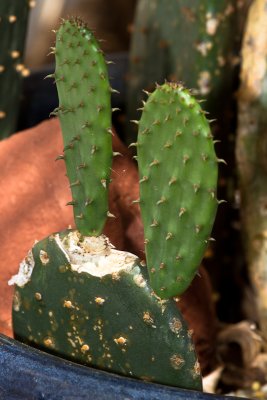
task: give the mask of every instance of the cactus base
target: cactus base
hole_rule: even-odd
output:
[[[15,337],[26,343],[76,362],[133,377],[188,389],[201,390],[202,384],[199,366],[192,341],[191,334],[173,300],[161,300],[152,290],[147,281],[146,268],[141,266],[137,257],[131,254],[114,249],[105,236],[93,237],[84,237],[77,231],[70,230],[51,236],[37,243],[21,265],[19,273],[9,281],[16,285],[13,307],[13,327]]]

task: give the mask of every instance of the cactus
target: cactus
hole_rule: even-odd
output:
[[[218,202],[216,196],[218,165],[218,160],[215,154],[213,140],[208,122],[199,104],[181,85],[167,83],[159,87],[150,95],[144,107],[142,116],[139,126],[139,132],[137,145],[137,155],[140,177],[140,203],[142,218],[144,225],[147,263],[152,286],[158,295],[163,298],[179,295],[186,290],[193,278],[204,254],[215,217]]]
[[[192,0],[186,2],[177,0],[139,0],[136,11],[130,55],[130,75],[127,101],[129,119],[138,119],[137,109],[143,98],[142,89],[153,90],[155,82],[163,83],[165,79],[173,81],[182,81],[187,87],[194,88],[195,92],[207,101],[204,104],[205,110],[209,112],[213,118],[219,119],[220,123],[226,124],[225,110],[231,110],[230,106],[237,76],[237,67],[241,34],[249,0],[239,4],[234,0],[218,0],[196,2]],[[128,141],[135,141],[136,137],[135,132],[131,131],[131,136]]]
[[[2,0],[0,6],[0,33],[1,39],[0,62],[0,85],[1,89],[0,96],[0,140],[15,132],[17,119],[19,108],[19,102],[22,86],[22,78],[28,75],[28,70],[23,64],[23,52],[24,48],[29,10],[35,3],[29,0]]]
[[[250,279],[255,289],[255,296],[258,303],[258,315],[254,314],[253,317],[259,322],[262,332],[266,332],[267,326],[267,305],[266,300],[267,280],[266,276],[267,254],[267,188],[266,184],[267,180],[267,115],[267,17],[266,0],[255,0],[250,9],[243,41],[242,56],[241,80],[238,98],[238,130],[236,150],[241,199],[241,219],[244,250],[248,267]]]
[[[201,390],[201,381],[199,365],[195,356],[191,335],[173,300],[164,301],[155,295],[147,281],[146,269],[139,264],[137,257],[129,253],[114,250],[105,236],[93,237],[84,237],[77,231],[67,231],[49,237],[36,244],[21,268],[22,272],[14,280],[17,284],[14,298],[13,313],[13,324],[16,338],[30,344],[78,362],[121,374],[189,389]]]
[[[51,236],[37,243],[21,265],[18,275],[12,278],[10,283],[16,284],[13,306],[13,326],[15,338],[45,349],[75,361],[127,375],[191,389],[201,389],[201,375],[190,332],[178,311],[174,300],[162,300],[153,291],[147,280],[146,269],[138,264],[137,257],[129,253],[114,250],[105,236],[100,235],[107,215],[106,205],[112,154],[111,147],[111,123],[110,90],[103,56],[92,34],[80,20],[63,21],[57,34],[56,47],[52,50],[56,56],[56,69],[53,77],[57,84],[60,105],[54,112],[59,115],[64,139],[64,154],[58,158],[65,160],[73,198],[70,203],[73,207],[78,230],[62,232]]]
[[[237,290],[229,291],[229,279],[239,285],[239,273],[233,265],[239,266],[241,253],[237,250],[241,241],[240,235],[236,228],[236,176],[231,172],[236,170],[234,137],[237,121],[237,107],[236,94],[238,87],[241,42],[247,13],[251,0],[211,0],[207,1],[157,0],[138,0],[135,17],[129,63],[127,106],[127,119],[138,120],[140,112],[136,110],[145,98],[142,89],[152,91],[156,82],[160,84],[165,80],[182,81],[186,87],[193,88],[198,99],[204,100],[202,106],[209,114],[209,118],[217,120],[211,126],[215,138],[221,141],[219,156],[227,161],[228,169],[222,163],[219,167],[219,178],[218,197],[228,201],[218,212],[213,232],[217,240],[211,243],[208,250],[209,258],[204,260],[204,264],[209,270],[215,291],[220,293],[219,300],[216,304],[220,319],[231,321],[228,304],[234,304],[232,308],[240,314],[239,302],[237,300]],[[136,142],[137,128],[128,124],[125,133],[127,143]],[[226,258],[225,248],[229,250]]]
[[[75,222],[78,230],[85,235],[97,235],[101,233],[108,213],[108,187],[110,178],[112,158],[111,121],[111,93],[107,73],[107,67],[97,42],[91,33],[79,19],[73,21],[63,21],[57,35],[56,46],[52,51],[56,53],[56,68],[54,76],[57,87],[59,99],[59,106],[55,113],[59,115],[64,141],[64,155],[60,156],[65,162],[73,199],[69,204],[73,206]]]

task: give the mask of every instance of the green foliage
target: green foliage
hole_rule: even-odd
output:
[[[23,64],[23,53],[27,28],[28,16],[31,3],[29,0],[1,0],[0,5],[0,36],[1,40],[0,53],[0,140],[15,132],[17,119],[19,108],[19,102],[21,93],[23,76],[29,73]]]

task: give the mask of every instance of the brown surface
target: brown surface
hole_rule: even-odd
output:
[[[35,240],[39,240],[52,233],[66,228],[70,225],[74,226],[71,207],[64,206],[71,198],[68,182],[65,176],[65,167],[62,161],[54,162],[57,155],[62,153],[63,147],[58,120],[54,119],[42,123],[35,128],[19,133],[0,143],[0,191],[2,195],[0,206],[0,252],[1,256],[0,267],[0,332],[12,337],[11,322],[11,308],[13,288],[8,286],[7,282],[13,274],[17,272],[19,264],[33,244]],[[136,167],[127,150],[120,142],[117,136],[113,136],[113,142],[114,150],[124,154],[124,157],[115,156],[110,189],[110,211],[118,217],[109,219],[104,231],[117,248],[130,250],[143,259],[143,230],[138,207],[131,202],[138,198],[138,175]],[[208,371],[213,362],[215,331],[216,321],[211,296],[211,290],[208,277],[203,269],[201,275],[197,276],[191,286],[182,297],[178,304],[193,331],[201,365],[204,372]]]

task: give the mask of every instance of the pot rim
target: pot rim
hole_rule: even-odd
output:
[[[237,397],[216,395],[200,392],[188,390],[147,382],[132,378],[125,377],[90,367],[77,364],[54,355],[49,354],[8,337],[0,333],[0,398],[12,400],[23,400],[36,399],[55,400],[60,398],[62,400],[83,400],[87,399],[102,400],[109,400],[113,399],[120,400],[186,400],[190,399],[195,400],[212,400],[242,399]]]

